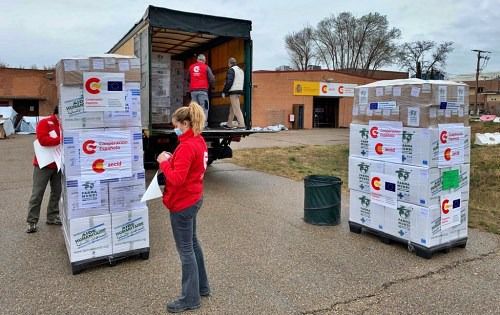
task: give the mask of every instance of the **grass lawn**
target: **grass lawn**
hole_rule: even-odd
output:
[[[289,178],[300,182],[305,176],[313,174],[330,175],[340,177],[343,181],[342,190],[347,191],[348,183],[348,145],[326,145],[312,146],[279,147],[269,148],[247,149],[234,151],[234,156],[231,161],[236,164],[268,173]],[[471,149],[471,170],[469,216],[469,226],[477,228],[494,233],[500,234],[500,146],[488,147],[473,145]],[[472,144],[474,141],[476,132],[500,132],[500,124],[486,123],[472,123]]]

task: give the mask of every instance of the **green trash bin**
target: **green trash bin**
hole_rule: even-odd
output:
[[[341,201],[341,187],[342,181],[340,178],[332,176],[316,175],[311,175],[304,178],[304,187],[305,191],[304,198],[304,221],[311,224],[318,225],[337,225],[340,223]]]

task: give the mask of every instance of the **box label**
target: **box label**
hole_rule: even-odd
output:
[[[451,228],[461,223],[461,193],[459,192],[450,194],[444,195],[440,198],[441,218],[441,231]]]
[[[371,194],[370,197],[373,202],[383,206],[391,208],[396,210],[397,204],[397,177],[381,173],[373,172],[370,175],[370,190]]]
[[[371,159],[400,163],[402,159],[402,122],[380,121],[369,121],[369,153],[368,157]]]
[[[84,85],[83,94],[85,112],[94,111],[125,111],[125,84],[124,73],[85,72],[83,74]]]

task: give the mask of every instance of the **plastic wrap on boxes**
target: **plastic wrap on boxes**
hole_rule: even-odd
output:
[[[63,182],[63,190],[62,194],[63,206],[62,211],[64,211],[66,219],[70,219],[99,215],[108,214],[109,210],[108,185],[107,180],[85,180],[78,177],[64,177]]]
[[[386,207],[379,205],[375,203],[371,202],[370,194],[362,192],[355,190],[350,190],[349,215],[349,221],[351,221],[380,231],[384,231],[384,219]]]
[[[369,140],[369,130],[368,125],[356,124],[352,123],[350,126],[349,149],[349,154],[353,156],[363,157],[368,158]]]
[[[82,152],[84,143],[81,142],[89,132],[97,132],[104,136],[111,131],[117,131],[129,134],[129,142],[131,143],[130,158],[131,171],[129,175],[133,172],[137,172],[143,170],[143,157],[142,132],[140,128],[132,128],[128,129],[118,128],[107,128],[96,131],[72,130],[63,131],[63,171],[66,176],[81,176],[86,174],[82,172],[82,160],[85,156]],[[106,154],[107,159],[112,159],[118,157],[110,153]],[[101,173],[101,178],[111,178]],[[87,145],[95,145],[92,143],[87,143]]]
[[[143,170],[142,172],[135,173],[129,177],[110,179],[109,182],[109,194],[110,212],[117,212],[143,208],[147,205],[145,202],[141,202],[141,199],[145,191],[145,174]]]
[[[380,81],[357,87],[355,91],[353,111],[353,123],[367,124],[369,120],[401,121],[406,127],[426,127],[435,126],[439,123],[459,123],[468,124],[468,112],[469,108],[468,97],[468,88],[466,84],[449,81],[433,80],[406,79],[402,80],[392,80]]]
[[[413,205],[409,205],[412,207],[411,216],[411,232],[410,230],[411,241],[417,244],[427,247],[433,247],[448,242],[467,237],[468,213],[468,201],[462,201],[461,203],[460,224],[445,230],[441,230],[441,213],[439,205],[428,207],[424,207]]]
[[[72,86],[64,86],[60,85],[58,89],[59,99],[59,114],[61,122],[61,126],[63,130],[65,130],[95,128],[103,128],[105,125],[103,112],[84,112],[83,95],[83,91],[82,87]]]
[[[111,214],[112,228],[113,254],[149,247],[149,227],[148,208],[143,208],[141,209],[113,213]]]
[[[368,193],[370,192],[370,185],[369,181],[371,172],[384,173],[384,163],[379,161],[371,160],[359,157],[351,156],[349,159],[349,188],[352,189]]]
[[[108,111],[103,113],[104,117],[105,127],[141,127],[141,120],[140,83],[131,82],[133,83],[125,83],[125,94],[126,92],[125,101],[125,111]]]
[[[123,72],[125,75],[125,81],[132,82],[140,82],[140,73],[139,60],[134,57],[109,54],[104,54],[106,55],[94,56],[87,58],[69,58],[63,59],[56,64],[56,80],[58,85],[63,85],[68,86],[73,85],[77,85],[81,86],[83,83],[83,72]]]
[[[74,262],[94,258],[110,255],[112,254],[112,242],[111,221],[111,217],[110,213],[105,215],[93,216],[80,218],[70,219],[63,225],[64,231],[70,262]]]

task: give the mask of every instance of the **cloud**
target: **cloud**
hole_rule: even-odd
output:
[[[320,0],[309,2],[274,0],[239,1],[217,0],[210,1],[192,0],[179,1],[105,0],[89,5],[88,2],[72,0],[30,1],[12,1],[0,0],[0,34],[2,38],[0,45],[0,61],[15,66],[54,65],[60,58],[106,52],[141,18],[149,4],[184,11],[252,20],[253,25],[254,69],[271,69],[290,62],[284,46],[284,35],[310,25],[314,26],[325,17],[347,11],[359,16],[372,12],[379,12],[387,17],[391,26],[402,30],[401,41],[432,40],[440,42],[453,40],[455,49],[449,56],[447,71],[451,73],[474,72],[475,56],[470,49],[481,49],[493,51],[487,71],[500,70],[500,44],[497,40],[500,30],[496,27],[500,18],[500,12],[497,8],[497,1],[487,0],[476,2],[461,0],[456,1],[446,0],[399,1],[387,0],[372,1],[368,0],[350,1]]]

